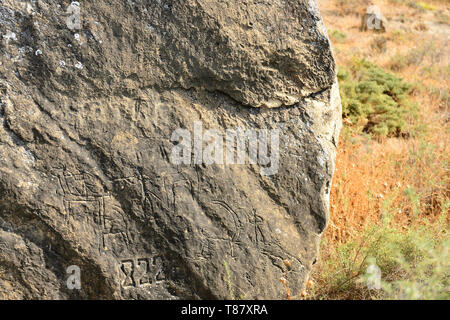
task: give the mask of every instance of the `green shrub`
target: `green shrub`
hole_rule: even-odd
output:
[[[348,118],[355,124],[361,124],[362,131],[372,134],[379,137],[392,136],[398,136],[405,131],[406,120],[410,117],[415,117],[417,108],[411,101],[409,95],[413,86],[402,79],[363,59],[354,59],[349,70],[340,66],[338,76],[343,109],[343,117]]]
[[[400,227],[387,215],[378,225],[369,227],[359,240],[355,239],[338,246],[334,251],[329,253],[326,261],[321,261],[318,283],[322,285],[312,294],[312,299],[450,299],[450,262],[449,251],[450,240],[445,214],[441,218],[439,223],[431,224],[425,221],[417,226],[403,232],[399,231]],[[366,270],[371,260],[381,269],[381,290],[370,290],[366,284],[367,277]]]
[[[417,247],[415,249],[421,251],[421,256],[415,259],[414,263],[410,263],[400,255],[396,256],[396,261],[406,274],[403,278],[389,282],[384,280],[382,287],[388,299],[397,299],[444,300],[450,300],[450,259],[448,250],[450,243],[448,235],[439,243],[425,239],[422,234],[421,237],[411,239],[411,244]]]

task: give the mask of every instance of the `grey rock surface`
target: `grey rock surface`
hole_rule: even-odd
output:
[[[273,0],[95,1],[81,2],[81,29],[67,28],[69,1],[33,1],[31,6],[16,0],[0,0],[0,299],[198,299],[261,298],[284,299],[287,287],[279,280],[286,276],[293,297],[302,291],[317,255],[320,238],[328,220],[329,194],[341,121],[341,110],[335,64],[327,35],[314,1]],[[276,174],[264,176],[257,164],[225,165],[216,164],[176,165],[169,159],[175,143],[171,141],[172,133],[180,127],[193,132],[195,121],[200,121],[205,129],[225,130],[231,128],[279,129],[279,165]],[[78,265],[81,271],[81,289],[68,289],[66,268]]]

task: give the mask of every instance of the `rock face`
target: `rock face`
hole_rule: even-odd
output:
[[[335,75],[336,69],[329,41],[314,1],[183,0],[85,1],[80,4],[60,0],[24,2],[15,0],[0,0],[0,298],[74,299],[168,299],[285,298],[287,285],[294,297],[302,291],[317,254],[320,238],[328,219],[329,193],[341,120],[340,100]],[[252,163],[249,139],[249,157],[243,165],[208,161],[198,148],[199,127],[216,130],[215,138],[234,128],[277,134],[279,145],[272,139],[270,164],[260,156]],[[193,134],[192,163],[173,162],[174,147],[191,143],[177,145],[173,133],[180,129]],[[77,289],[77,273],[67,274],[69,266],[79,266],[81,288]],[[260,169],[271,165],[274,170],[268,173]],[[78,22],[77,6],[82,13]]]
[[[385,17],[383,15],[379,7],[375,6],[376,5],[372,5],[367,8],[366,12],[362,17],[360,30],[365,31],[372,30],[376,32],[384,32],[386,31],[387,21]]]

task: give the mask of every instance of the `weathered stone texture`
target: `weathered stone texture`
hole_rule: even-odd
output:
[[[0,298],[85,298],[144,299],[229,298],[232,291],[236,297],[283,299],[286,289],[279,279],[285,275],[285,259],[294,261],[287,275],[293,296],[301,292],[317,254],[320,237],[327,223],[330,187],[341,120],[335,64],[327,35],[314,1],[295,0],[231,0],[227,1],[185,0],[81,1],[82,30],[71,30],[66,26],[68,0],[34,1],[30,7],[17,0],[0,0],[0,194]],[[174,165],[168,160],[172,148],[171,135],[177,128],[186,128],[192,132],[194,121],[202,121],[204,127],[222,130],[239,127],[280,130],[280,160],[278,174],[264,177],[257,165]],[[66,268],[77,264],[81,269],[82,290],[68,290]]]

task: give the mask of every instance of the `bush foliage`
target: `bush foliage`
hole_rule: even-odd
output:
[[[354,59],[351,64],[349,69],[342,67],[339,68],[338,76],[342,101],[343,113],[343,117],[350,119],[352,123],[356,125],[364,131],[378,137],[397,136],[405,132],[406,128],[407,118],[415,116],[417,109],[414,103],[412,103],[409,96],[412,90],[413,86],[402,79],[386,71],[374,64],[363,59]]]
[[[400,232],[397,225],[389,217],[385,217],[379,224],[368,227],[359,239],[354,239],[340,245],[333,250],[327,252],[327,259],[321,262],[321,273],[317,280],[320,286],[316,289],[311,298],[318,299],[437,299],[450,299],[450,263],[448,250],[450,242],[450,238],[447,229],[446,216],[442,215],[440,223],[436,224],[430,224],[425,220],[415,226]],[[366,271],[370,261],[374,261],[381,270],[381,290],[371,290],[366,286],[367,276]]]

